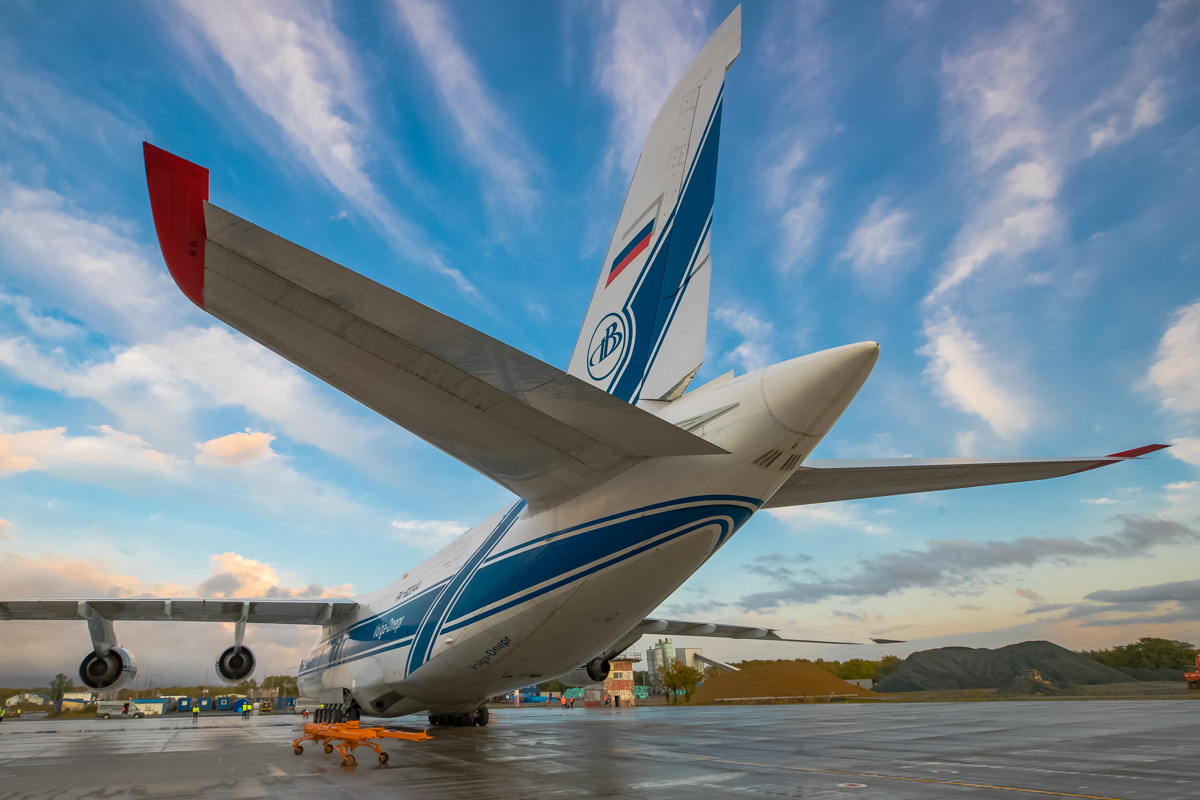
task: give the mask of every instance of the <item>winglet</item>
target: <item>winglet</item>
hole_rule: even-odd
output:
[[[1077,473],[1115,464],[1125,460],[1132,459],[1170,447],[1170,445],[1160,444],[1152,444],[1108,455],[1099,460],[1094,463],[1077,470]]]
[[[1160,444],[1152,444],[1108,455],[1104,458],[1115,459],[1135,458],[1170,447],[1172,445]]]
[[[209,170],[145,142],[144,155],[150,201],[155,227],[163,257],[173,278],[183,293],[199,307],[204,308],[204,263],[206,234],[203,207],[209,192]]]

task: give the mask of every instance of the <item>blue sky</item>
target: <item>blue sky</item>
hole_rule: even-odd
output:
[[[0,19],[0,595],[255,593],[339,595],[378,587],[508,500],[503,490],[196,310],[172,286],[154,240],[140,155],[143,138],[209,166],[213,202],[560,367],[565,366],[644,135],[664,96],[733,3],[432,4],[400,0],[393,3],[4,3]],[[1200,3],[897,3],[755,3],[744,8],[742,55],[727,76],[712,247],[715,268],[706,360],[697,381],[854,341],[879,340],[883,356],[859,398],[817,451],[820,457],[1103,454],[1157,441],[1177,443],[1157,458],[1045,483],[811,507],[760,515],[664,605],[660,613],[776,625],[795,633],[913,639],[897,653],[950,642],[982,646],[1046,637],[1072,647],[1112,646],[1151,634],[1200,641]],[[0,675],[70,672],[87,645],[84,630],[22,623],[17,646],[0,654]],[[146,669],[184,678],[201,668],[174,643],[217,649],[230,633],[150,624],[124,627]],[[851,656],[849,649],[704,642],[706,651],[729,657]],[[272,671],[292,664],[311,631],[254,631]]]

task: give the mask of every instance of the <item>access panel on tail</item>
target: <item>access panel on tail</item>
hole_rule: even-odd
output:
[[[649,130],[567,372],[633,404],[641,400],[672,400],[681,395],[703,361],[711,269],[709,250],[725,72],[741,51],[741,12],[740,5],[719,27],[673,89]]]

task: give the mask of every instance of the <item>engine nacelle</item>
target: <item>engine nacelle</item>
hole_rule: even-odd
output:
[[[136,659],[134,655],[121,647],[111,647],[107,655],[102,658],[92,651],[81,662],[79,672],[81,680],[86,687],[93,690],[110,691],[117,691],[131,684],[137,675]]]
[[[611,667],[609,661],[601,658],[595,658],[585,665],[557,678],[558,681],[567,686],[576,687],[582,687],[602,683],[610,675]]]
[[[238,683],[244,680],[252,674],[256,666],[256,660],[251,650],[243,644],[240,649],[235,645],[225,650],[216,661],[215,670],[218,677],[224,682],[229,684]]]

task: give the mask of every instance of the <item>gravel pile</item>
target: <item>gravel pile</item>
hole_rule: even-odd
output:
[[[999,688],[1020,677],[1024,670],[1035,669],[1047,680],[1056,683],[1087,685],[1133,682],[1139,679],[1047,641],[1029,641],[997,649],[952,647],[916,652],[903,661],[874,688],[877,693]]]

